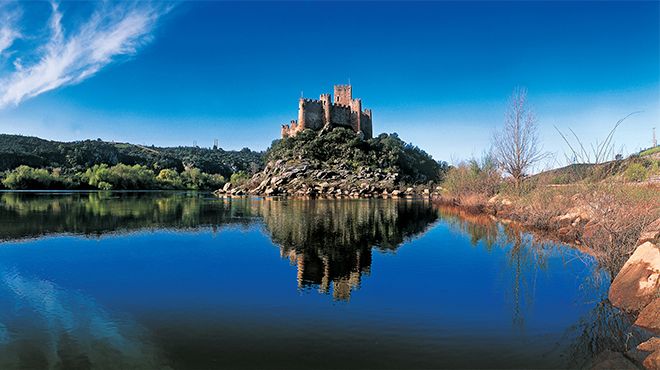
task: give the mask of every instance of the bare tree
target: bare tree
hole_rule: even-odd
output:
[[[516,187],[519,188],[522,181],[533,165],[543,159],[544,155],[540,146],[537,129],[537,121],[533,113],[529,108],[527,102],[527,91],[523,88],[516,88],[510,98],[502,129],[495,132],[493,136],[493,148],[495,157],[502,170],[514,179]]]

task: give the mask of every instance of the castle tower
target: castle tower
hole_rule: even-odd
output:
[[[352,100],[352,85],[334,85],[334,90],[335,104],[345,105],[348,106]]]
[[[361,99],[350,100],[351,115],[352,117],[352,124],[354,131],[358,132],[362,131],[361,118],[362,107],[361,103]]]
[[[298,131],[302,131],[306,128],[305,119],[304,102],[304,98],[301,97],[299,100],[298,122]]]
[[[322,103],[324,116],[323,119],[323,126],[325,127],[330,125],[331,123],[331,106],[332,104],[330,94],[321,94],[320,96],[320,100]]]

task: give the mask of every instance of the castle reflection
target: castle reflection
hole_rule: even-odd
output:
[[[215,231],[228,226],[246,227],[262,222],[272,241],[279,246],[281,255],[297,267],[297,285],[300,290],[315,289],[324,294],[331,294],[336,300],[349,300],[352,292],[360,286],[363,275],[368,275],[371,270],[373,248],[383,251],[394,251],[406,240],[422,233],[438,218],[437,210],[427,201],[391,200],[287,200],[241,198],[233,199],[220,199],[196,193],[177,192],[173,193],[124,193],[94,192],[90,193],[1,193],[0,199],[0,241],[38,237],[51,234],[73,234],[89,236],[163,228],[168,229],[192,229],[208,227]]]
[[[438,218],[437,213],[429,202],[420,201],[374,200],[292,200],[287,202],[277,201],[266,201],[260,204],[258,213],[263,219],[273,241],[280,246],[282,256],[289,259],[298,269],[297,280],[299,289],[317,288],[320,293],[331,294],[335,300],[349,300],[351,292],[360,286],[362,276],[370,274],[372,259],[372,247],[384,251],[394,251],[406,240],[425,231]]]

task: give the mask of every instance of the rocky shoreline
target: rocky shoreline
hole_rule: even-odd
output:
[[[236,186],[229,183],[214,192],[217,196],[243,196],[247,195],[264,196],[323,197],[355,198],[410,197],[429,197],[440,195],[441,188],[428,185],[411,185],[401,181],[399,172],[388,172],[379,168],[359,167],[356,171],[341,162],[322,165],[304,161],[299,161],[293,164],[280,160],[268,162],[263,171],[256,174],[243,184]]]
[[[660,218],[645,227],[639,235],[634,251],[614,278],[608,292],[608,297],[612,305],[630,314],[635,318],[634,325],[649,331],[653,336],[635,348],[643,353],[648,353],[641,362],[646,369],[660,370]],[[545,235],[549,233],[561,241],[572,244],[590,254],[594,253],[580,244],[578,236],[595,232],[596,228],[601,227],[589,209],[584,207],[575,207],[565,210],[564,214],[554,217],[547,223],[554,225],[553,230],[542,230]],[[462,206],[457,200],[440,197],[436,198],[436,202],[461,208],[468,212],[488,215],[500,221],[515,222],[534,230],[536,225],[523,222],[525,218],[520,213],[525,207],[516,207],[513,201],[499,195],[490,199],[487,205],[473,206]],[[607,352],[595,359],[593,369],[617,368],[635,368],[634,364],[621,353]]]

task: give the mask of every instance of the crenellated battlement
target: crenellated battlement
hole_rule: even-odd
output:
[[[306,129],[318,130],[328,127],[345,127],[353,129],[357,133],[361,133],[364,138],[372,138],[372,113],[370,109],[362,110],[362,99],[353,99],[352,94],[352,86],[350,85],[334,85],[334,101],[331,94],[321,94],[319,99],[313,99],[301,97],[299,103],[298,120],[292,120],[290,124],[282,125],[282,137],[292,136]]]

